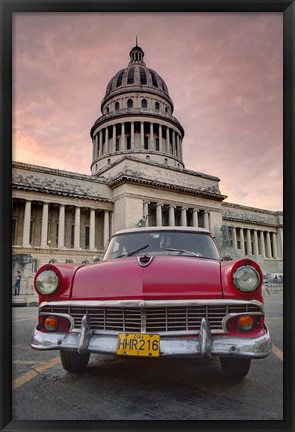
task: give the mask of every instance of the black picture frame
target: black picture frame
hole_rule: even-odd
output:
[[[0,329],[1,363],[1,431],[30,430],[69,430],[73,431],[82,430],[164,430],[221,430],[268,431],[272,430],[295,431],[294,414],[294,342],[293,337],[294,323],[293,312],[295,308],[294,297],[294,247],[295,243],[294,230],[294,180],[295,165],[294,105],[295,93],[294,89],[295,61],[294,55],[295,35],[295,6],[293,0],[210,0],[158,1],[154,0],[146,1],[135,0],[129,1],[64,1],[26,1],[0,0],[1,53],[1,102],[1,130],[0,181],[0,231],[1,259],[0,263],[1,287],[0,293],[1,323]],[[156,421],[140,422],[124,422],[103,421],[98,423],[90,421],[16,421],[12,419],[12,393],[11,386],[12,376],[11,369],[12,359],[11,324],[12,320],[11,307],[11,291],[5,288],[11,285],[11,210],[12,111],[12,16],[16,12],[101,12],[256,12],[282,12],[284,17],[283,37],[284,41],[283,55],[284,83],[284,121],[283,125],[284,145],[284,176],[284,287],[284,415],[284,421],[263,421],[254,423],[249,421],[195,422],[160,422]]]

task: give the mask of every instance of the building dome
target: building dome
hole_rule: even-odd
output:
[[[150,87],[157,91],[162,92],[169,97],[168,89],[166,84],[159,74],[153,70],[147,67],[143,60],[144,54],[143,50],[139,47],[135,45],[130,52],[130,60],[129,65],[125,68],[116,73],[107,86],[106,91],[105,97],[107,97],[113,92],[117,90],[122,90],[125,86],[128,90],[128,88],[136,86],[142,87],[144,89],[146,87]]]
[[[93,157],[91,167],[92,175],[98,175],[109,166],[125,155],[146,161],[150,163],[158,163],[180,169],[184,168],[182,157],[182,140],[185,132],[178,120],[172,115],[174,108],[172,99],[170,98],[167,85],[160,75],[152,69],[147,67],[144,61],[144,51],[136,44],[129,53],[130,59],[127,67],[119,70],[108,83],[105,95],[101,103],[101,115],[94,124],[90,132],[93,144]]]

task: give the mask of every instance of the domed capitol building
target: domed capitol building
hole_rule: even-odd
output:
[[[221,252],[229,254],[234,258],[247,255],[258,262],[265,272],[283,272],[283,213],[260,209],[224,202],[227,197],[221,194],[219,187],[220,179],[215,176],[186,169],[183,158],[184,128],[173,115],[174,107],[166,83],[157,72],[146,66],[143,50],[137,44],[131,50],[128,66],[122,69],[109,81],[101,105],[101,114],[90,130],[92,145],[91,175],[86,175],[13,161],[13,219],[12,230],[13,252],[13,270],[21,271],[30,290],[33,276],[40,265],[50,262],[93,262],[94,257],[101,256],[112,233],[120,229],[138,226],[196,226],[208,228],[214,235]]]

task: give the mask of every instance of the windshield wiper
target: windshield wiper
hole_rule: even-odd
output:
[[[131,256],[147,248],[148,246],[149,248],[149,244],[148,244],[144,246],[143,246],[140,248],[134,251],[130,252],[126,254],[125,254],[120,255],[116,258],[127,257]]]
[[[171,251],[173,251],[178,252],[182,254],[182,253],[186,253],[193,256],[199,257],[203,257],[203,255],[199,253],[197,253],[187,250],[182,249],[166,248],[166,250]]]

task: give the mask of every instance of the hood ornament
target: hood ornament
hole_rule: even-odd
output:
[[[146,255],[142,255],[137,257],[138,264],[143,267],[144,267],[148,266],[151,262],[153,258],[153,256]]]

